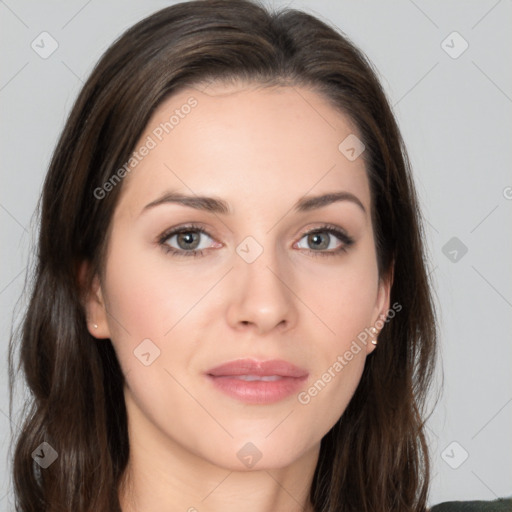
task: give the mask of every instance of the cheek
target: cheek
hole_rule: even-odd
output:
[[[114,239],[113,249],[109,255],[106,286],[108,298],[108,307],[115,318],[109,323],[116,334],[129,333],[134,339],[147,338],[161,339],[185,315],[192,305],[196,303],[204,292],[204,282],[197,279],[197,275],[190,266],[186,269],[171,261],[171,256],[166,256],[164,252],[157,248],[150,249],[138,247],[136,243],[115,244]]]
[[[320,265],[314,262],[307,262],[308,268],[301,268],[296,272],[297,287],[304,302],[315,316],[324,335],[321,339],[326,339],[326,345],[334,349],[340,350],[364,329],[371,327],[375,310],[378,288],[378,270],[372,246],[362,247],[356,252],[347,254],[341,258],[339,263],[331,265]]]
[[[130,236],[124,236],[117,239],[113,236],[106,270],[105,297],[110,336],[125,375],[133,370],[132,379],[137,377],[145,369],[137,355],[144,348],[143,353],[159,354],[154,366],[166,365],[169,359],[170,343],[182,326],[197,318],[198,314],[193,307],[207,291],[207,280],[198,280],[197,275],[169,261],[164,252],[154,248],[141,247],[141,243],[130,242]],[[180,345],[179,351],[173,351],[173,364],[186,365],[194,349],[193,343]]]
[[[316,423],[322,426],[324,434],[336,423],[347,407],[359,383],[364,368],[365,354],[361,347],[355,345],[344,350],[333,353],[328,358],[329,362],[321,366],[308,382],[308,386],[303,389],[297,398],[302,414],[309,418],[314,418]]]
[[[368,292],[369,286],[364,287],[360,280],[352,286],[349,280],[339,280],[323,286],[323,293],[316,298],[316,306],[322,320],[330,330],[322,326],[322,332],[327,334],[315,338],[316,343],[311,354],[311,359],[314,363],[314,369],[306,386],[296,398],[303,412],[304,417],[315,418],[315,423],[322,426],[325,433],[336,423],[347,407],[360,381],[364,367],[370,338],[367,330],[371,325],[371,316],[374,304],[374,294]]]
[[[378,289],[378,272],[373,247],[369,244],[336,266],[315,266],[316,271],[302,274],[300,288],[309,308],[318,318],[311,318],[310,326],[315,321],[323,334],[315,338],[316,343],[310,359],[315,362],[314,372],[309,380],[308,385],[298,397],[298,401],[308,414],[316,417],[320,424],[333,426],[345,410],[359,383],[364,368],[370,336]]]

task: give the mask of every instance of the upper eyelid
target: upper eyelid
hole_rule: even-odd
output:
[[[169,238],[169,237],[182,232],[197,231],[206,234],[211,237],[213,236],[208,232],[208,229],[199,225],[193,224],[184,224],[164,230],[157,238],[160,239]]]

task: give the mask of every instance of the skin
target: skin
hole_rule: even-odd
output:
[[[191,88],[172,96],[156,110],[136,148],[192,96],[199,102],[123,181],[121,194],[114,216],[104,271],[94,279],[86,305],[90,332],[99,340],[111,338],[126,379],[125,395],[130,441],[130,460],[119,495],[124,512],[157,510],[270,512],[311,510],[308,497],[322,438],[341,416],[358,385],[366,358],[376,347],[368,342],[307,405],[299,403],[296,394],[270,405],[245,404],[214,389],[203,375],[206,370],[225,362],[247,357],[259,360],[284,359],[310,372],[302,390],[307,390],[345,353],[361,331],[370,327],[389,310],[390,282],[379,279],[373,234],[369,185],[362,156],[351,162],[337,149],[342,140],[357,132],[347,117],[339,113],[318,93],[302,87],[265,88],[251,84],[224,85],[217,82],[202,92]],[[165,230],[192,222],[200,224],[209,234],[200,236],[201,257],[177,257],[166,251],[157,239]],[[169,202],[144,210],[145,206],[170,191],[221,198],[229,204],[230,214],[212,213]],[[328,223],[346,231],[355,241],[345,252],[331,252],[344,243],[334,235],[322,234],[331,254],[324,257],[304,233]],[[292,207],[301,197],[347,191],[358,198],[366,211],[348,199],[306,212],[295,212]],[[143,339],[149,339],[160,349],[160,356],[146,367],[133,354]],[[255,262],[247,263],[235,249],[249,235],[264,249]],[[236,454],[249,441],[263,456],[250,470]],[[165,243],[185,252],[175,236]]]

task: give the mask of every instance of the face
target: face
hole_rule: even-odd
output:
[[[315,92],[299,87],[260,88],[253,85],[230,86],[215,84],[202,91],[190,88],[170,97],[154,114],[136,147],[138,153],[122,182],[123,188],[113,218],[103,278],[96,278],[87,306],[92,336],[111,339],[126,379],[125,396],[131,430],[165,450],[189,454],[221,467],[242,470],[257,459],[257,468],[280,468],[318,449],[320,441],[342,415],[360,380],[366,358],[374,348],[368,331],[389,309],[389,283],[379,279],[371,218],[370,190],[362,155],[354,158],[355,126]],[[350,135],[354,153],[342,143]]]

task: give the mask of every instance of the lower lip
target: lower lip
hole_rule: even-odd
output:
[[[307,377],[293,378],[295,377],[284,377],[275,381],[248,381],[242,380],[233,376],[225,376],[215,377],[208,374],[208,378],[218,390],[233,398],[237,399],[243,402],[253,404],[271,404],[283,400],[293,394],[298,393]]]

